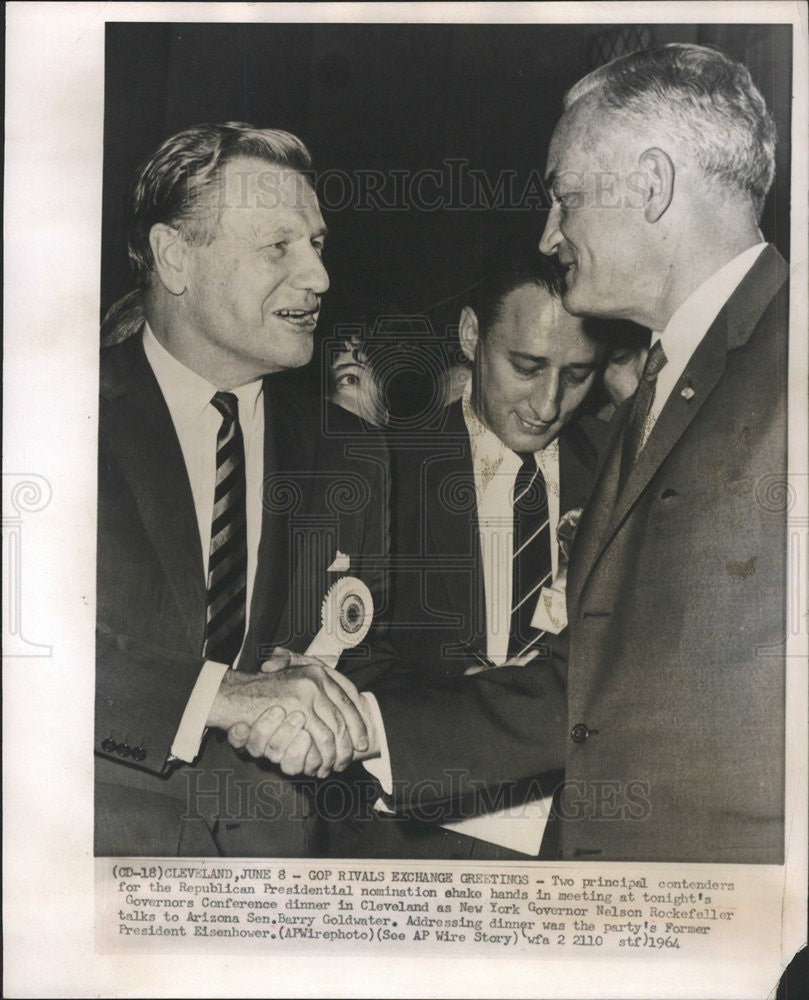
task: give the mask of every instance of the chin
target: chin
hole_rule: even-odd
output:
[[[575,286],[566,290],[562,297],[562,303],[566,311],[572,315],[576,316],[587,315],[595,315],[594,310],[587,308],[586,298],[583,300],[581,295]]]

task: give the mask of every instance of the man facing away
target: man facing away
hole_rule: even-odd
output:
[[[336,577],[329,568],[338,550],[355,571],[363,555],[376,559],[378,574],[386,539],[384,462],[344,455],[345,435],[363,429],[344,411],[303,398],[276,376],[310,360],[321,298],[330,285],[322,258],[326,229],[307,174],[311,158],[301,141],[288,133],[233,123],[192,127],[165,141],[139,171],[128,202],[128,243],[146,324],[131,337],[102,352],[99,454],[98,621],[96,692],[96,852],[100,854],[181,854],[250,853],[309,854],[312,824],[280,821],[265,828],[252,800],[246,814],[223,778],[263,784],[264,815],[307,817],[306,802],[280,777],[261,771],[204,733],[254,719],[271,706],[286,725],[308,723],[322,775],[349,762],[355,743],[366,740],[364,723],[341,686],[340,672],[317,673],[304,666],[276,673],[257,673],[277,643],[302,652],[318,628],[321,598]],[[334,499],[343,484],[355,501]],[[370,669],[358,663],[358,684]],[[201,773],[182,768],[198,759]]]
[[[639,388],[626,408],[576,537],[566,586],[570,643],[563,761],[566,785],[559,804],[561,859],[781,863],[784,838],[784,768],[785,512],[777,497],[786,475],[788,271],[776,248],[764,244],[757,222],[774,173],[774,127],[746,68],[711,48],[674,44],[621,57],[574,85],[550,145],[547,170],[555,197],[540,246],[566,268],[564,306],[573,313],[630,319],[655,331]],[[371,752],[389,753],[394,780],[404,789],[454,768],[488,785],[542,770],[549,762],[549,731],[543,724],[544,692],[492,690],[485,673],[459,684],[451,697],[434,688],[380,694]],[[473,726],[485,751],[474,754],[457,738]],[[508,760],[494,750],[512,746]]]

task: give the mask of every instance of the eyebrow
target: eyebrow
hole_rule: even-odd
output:
[[[259,230],[260,239],[267,239],[274,238],[278,236],[289,237],[298,237],[298,229],[285,225],[278,225],[280,226],[269,228],[266,230]],[[310,239],[321,237],[325,238],[328,234],[328,228],[325,224],[310,234]]]
[[[347,362],[336,365],[333,368],[334,371],[338,371],[342,369],[349,368],[361,368],[366,366],[364,362],[351,361],[353,362]]]
[[[520,359],[534,364],[549,363],[549,359],[544,356],[536,356],[526,352],[514,351],[510,351],[509,356],[513,359]],[[595,369],[599,366],[596,361],[591,362],[573,362],[562,367],[565,369],[579,368],[584,369]]]

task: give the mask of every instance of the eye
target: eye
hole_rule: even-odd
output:
[[[287,241],[285,240],[265,245],[262,249],[267,255],[275,258],[281,256],[285,253],[287,246]]]
[[[575,385],[580,385],[586,382],[593,373],[592,370],[578,371],[578,370],[564,372],[564,377],[568,384]]]
[[[320,257],[322,255],[325,248],[325,239],[319,237],[311,241],[311,244]]]
[[[633,355],[631,351],[627,350],[616,350],[610,357],[609,362],[610,364],[619,365],[619,366],[628,364],[632,359]]]
[[[525,366],[515,362],[512,362],[513,369],[520,376],[528,378],[532,377],[540,370],[535,366]]]
[[[361,383],[358,375],[351,373],[346,373],[339,376],[336,380],[336,386],[339,388],[349,386],[357,386]]]

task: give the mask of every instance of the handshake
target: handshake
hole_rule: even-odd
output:
[[[228,740],[236,749],[244,749],[254,757],[265,757],[279,766],[285,774],[326,777],[334,771],[342,771],[353,761],[379,756],[378,739],[369,704],[345,676],[325,666],[320,660],[277,647],[258,673],[247,673],[230,670],[224,676],[208,718],[208,725],[227,731]]]

